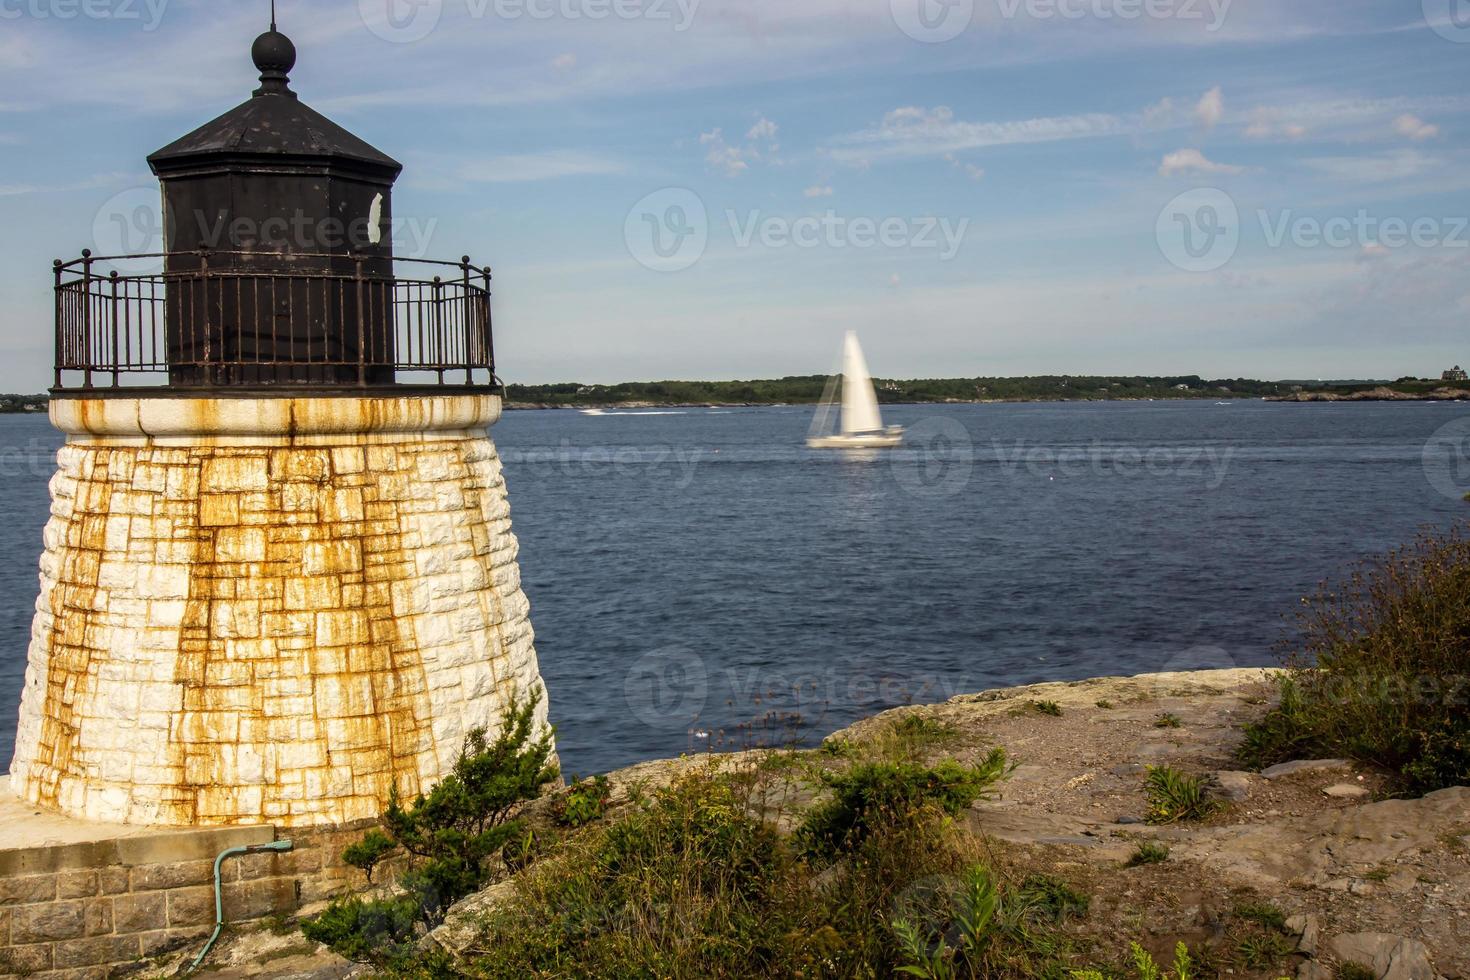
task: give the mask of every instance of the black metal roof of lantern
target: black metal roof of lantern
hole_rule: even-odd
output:
[[[162,275],[122,275],[116,260],[92,256],[56,265],[57,317],[56,388],[59,394],[96,393],[99,374],[107,391],[136,387],[139,375],[165,375],[168,389],[242,394],[292,385],[309,385],[325,391],[421,382],[483,387],[495,381],[490,322],[490,271],[471,265],[395,257],[392,250],[392,187],[403,168],[397,161],[301,102],[288,81],[297,57],[296,47],[273,23],[254,41],[251,53],[261,81],[252,98],[147,158],[163,189],[165,250]],[[396,264],[440,265],[438,276],[396,276]],[[73,371],[83,373],[80,389],[66,383]]]
[[[403,169],[401,164],[303,103],[289,87],[289,72],[295,67],[297,54],[294,42],[273,27],[252,44],[252,58],[260,73],[260,86],[251,99],[148,157],[148,163],[159,177],[208,165],[264,166],[329,165],[392,183]]]

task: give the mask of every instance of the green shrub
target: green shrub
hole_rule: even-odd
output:
[[[1336,980],[1378,980],[1378,972],[1373,968],[1354,961],[1338,964],[1334,975]]]
[[[1154,723],[1154,727],[1161,728],[1169,728],[1176,729],[1182,727],[1182,721],[1177,715],[1170,713],[1165,713],[1158,716]]]
[[[1126,867],[1135,867],[1150,864],[1161,863],[1167,860],[1170,854],[1170,849],[1166,846],[1157,842],[1147,841],[1139,844],[1137,848],[1127,863]]]
[[[1165,824],[1188,820],[1204,819],[1218,810],[1219,802],[1209,799],[1204,779],[1167,766],[1148,766],[1145,786],[1149,807],[1147,818],[1150,823]]]
[[[1309,755],[1341,755],[1372,764],[1396,774],[1405,790],[1419,794],[1470,782],[1470,578],[1470,541],[1462,529],[1441,536],[1427,535],[1406,548],[1362,565],[1340,588],[1323,590],[1305,604],[1302,644],[1290,655],[1286,672],[1277,679],[1282,704],[1257,725],[1248,727],[1241,757],[1256,768]]]
[[[750,814],[730,783],[706,773],[684,778],[627,811],[609,825],[594,827],[516,880],[515,900],[489,914],[469,965],[474,976],[487,978],[640,976],[717,977],[791,973],[789,966],[833,940],[803,901],[800,866],[781,837]]]
[[[845,772],[820,774],[833,798],[811,809],[797,832],[797,839],[808,853],[829,858],[858,847],[883,822],[902,821],[915,812],[932,805],[953,817],[981,798],[1011,771],[1004,750],[996,748],[980,763],[970,767],[949,759],[931,768],[915,763],[870,762],[858,764]]]
[[[1234,910],[1235,917],[1278,931],[1285,931],[1286,914],[1278,907],[1272,903],[1251,901],[1238,904]]]
[[[1063,715],[1063,710],[1058,702],[1049,700],[1042,701],[1032,701],[1028,704],[1033,710],[1041,714],[1054,717],[1059,717]]]
[[[556,806],[556,820],[564,826],[577,828],[602,818],[610,799],[610,785],[606,776],[598,776],[590,780],[575,780],[567,794]]]
[[[1172,975],[1162,970],[1144,948],[1134,941],[1130,947],[1132,960],[1137,980],[1195,980],[1195,966],[1186,945],[1182,942],[1177,944],[1175,952],[1174,971]],[[1095,970],[1073,970],[1070,975],[1072,980],[1111,980],[1113,975]]]
[[[385,965],[400,960],[419,931],[436,927],[451,904],[481,887],[488,880],[491,863],[509,843],[522,837],[526,828],[510,816],[518,805],[535,798],[558,774],[551,761],[553,732],[534,733],[534,715],[542,694],[536,690],[523,702],[514,697],[503,715],[499,736],[491,744],[484,730],[471,731],[450,775],[405,810],[394,791],[380,831],[375,830],[344,851],[344,859],[368,872],[387,854],[399,848],[408,854],[409,867],[399,880],[400,895],[370,902],[354,898],[336,900],[315,920],[302,924],[304,934],[350,960]]]
[[[955,888],[941,891],[937,901],[902,903],[891,924],[900,952],[899,974],[937,980],[952,977],[1058,977],[1071,959],[1068,944],[1048,926],[1085,911],[1090,901],[1058,879],[1033,875],[1017,888],[1008,888],[984,865],[972,865],[961,874]]]

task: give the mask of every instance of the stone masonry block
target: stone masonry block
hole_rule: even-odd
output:
[[[59,943],[55,946],[53,968],[58,969],[72,969],[92,966],[127,963],[136,960],[140,954],[140,939],[135,936],[104,936]]]
[[[48,944],[18,945],[0,949],[0,975],[22,977],[50,970],[53,964],[53,946]]]
[[[12,911],[12,942],[18,945],[57,941],[83,937],[86,931],[86,922],[83,901],[70,901],[20,907]]]
[[[167,922],[167,892],[158,891],[116,897],[113,902],[113,916],[115,931],[120,934],[140,933],[156,929]]]
[[[0,906],[20,905],[54,901],[57,896],[57,876],[50,874],[0,878]]]
[[[184,888],[174,889],[167,892],[167,923],[170,928],[196,926],[215,921],[215,908],[213,886],[207,887]]]

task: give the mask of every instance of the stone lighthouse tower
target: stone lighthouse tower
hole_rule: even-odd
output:
[[[150,157],[162,185],[167,235],[161,273],[126,274],[114,259],[90,255],[56,266],[56,374],[50,418],[68,437],[58,459],[11,781],[22,800],[86,820],[177,826],[341,824],[378,815],[393,787],[410,796],[448,772],[470,728],[494,728],[511,697],[539,690],[540,680],[499,457],[488,432],[501,413],[493,356],[488,268],[394,258],[389,231],[398,163],[303,104],[288,85],[296,48],[274,26],[253,45],[262,83],[251,99]]]

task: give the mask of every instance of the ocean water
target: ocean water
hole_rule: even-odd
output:
[[[878,709],[1018,683],[1194,667],[1268,665],[1290,637],[1298,598],[1360,559],[1470,516],[1470,469],[1463,466],[1470,409],[1445,403],[1302,404],[1162,402],[895,407],[885,420],[911,427],[911,443],[902,450],[861,455],[806,450],[809,408],[616,413],[511,412],[493,431],[506,465],[524,578],[564,767],[586,775],[679,752],[816,739]],[[0,530],[0,765],[11,756],[56,436],[42,417],[0,417],[0,473],[6,481],[7,518]]]

